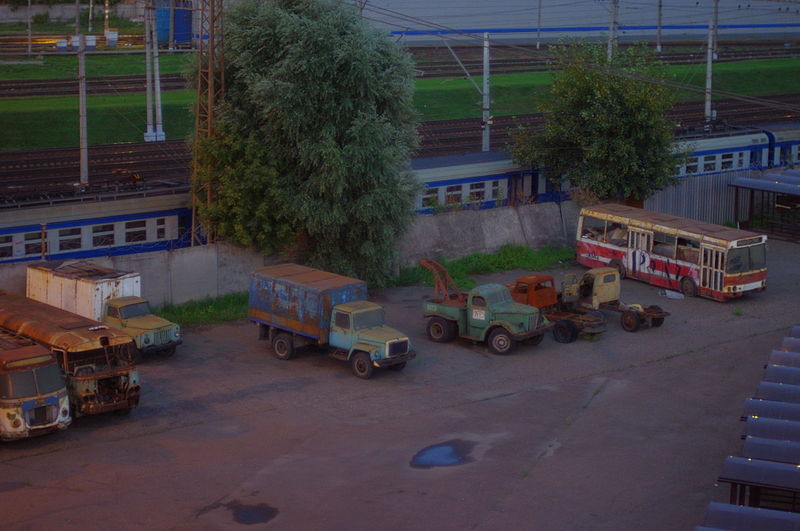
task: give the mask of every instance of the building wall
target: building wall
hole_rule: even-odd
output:
[[[547,245],[571,245],[575,233],[579,207],[570,201],[562,204],[548,203],[475,211],[462,211],[416,216],[408,232],[399,245],[401,267],[413,265],[424,256],[454,258],[477,252],[494,252],[507,242],[535,247]],[[142,276],[142,294],[156,306],[167,302],[178,303],[247,290],[250,272],[259,267],[280,261],[276,258],[224,243],[170,250],[97,258],[90,260],[99,265],[126,271],[138,271]],[[0,288],[24,294],[26,262],[0,264]]]

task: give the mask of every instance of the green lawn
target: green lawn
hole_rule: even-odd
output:
[[[42,97],[34,99],[0,99],[0,150],[30,149],[73,146],[78,145],[76,97]],[[764,95],[800,92],[800,58],[724,63],[715,66],[714,88],[746,95]],[[145,125],[145,94],[89,97],[90,144],[141,141]],[[431,78],[417,80],[414,100],[422,120],[435,120],[479,117],[481,97],[469,81],[455,78]],[[537,103],[547,96],[552,74],[544,72],[492,76],[492,114],[498,116],[537,112]],[[167,137],[171,139],[187,137],[193,125],[192,110],[194,98],[192,91],[164,92],[164,121]],[[13,78],[12,70],[17,71],[16,78],[51,77],[54,72],[65,73],[54,77],[66,77],[76,66],[70,57],[47,57],[45,66],[23,65],[15,70],[15,65],[4,65],[0,70],[0,77]],[[140,56],[103,56],[101,60],[86,62],[91,75],[144,73],[144,59]],[[671,79],[703,88],[705,81],[705,70],[703,65],[682,65],[669,68]],[[192,57],[188,55],[164,55],[162,59],[162,72],[180,72]],[[680,101],[697,101],[702,99],[702,93],[682,91],[677,94]]]
[[[23,58],[14,60],[14,64],[3,64],[0,57],[0,80],[48,79],[59,78],[77,78],[78,66],[77,58],[73,55],[49,55],[34,59]],[[111,55],[89,55],[86,60],[86,77],[137,75],[145,75],[145,55],[141,54]],[[194,55],[185,53],[177,53],[173,54],[162,52],[159,56],[159,69],[162,74],[177,73],[182,73],[193,64]]]

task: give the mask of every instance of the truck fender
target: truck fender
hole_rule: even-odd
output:
[[[347,360],[349,361],[355,353],[360,352],[365,352],[371,356],[372,352],[378,348],[377,346],[364,343],[355,343],[351,348],[348,354]]]
[[[510,335],[514,335],[508,328],[504,326],[497,321],[491,321],[484,330],[484,332],[480,340],[485,342],[486,340],[493,329],[498,328],[502,328]]]

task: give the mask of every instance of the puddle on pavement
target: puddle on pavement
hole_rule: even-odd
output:
[[[272,507],[265,503],[254,505],[246,505],[236,500],[226,503],[216,503],[208,506],[198,511],[197,516],[201,516],[220,507],[224,507],[231,511],[233,519],[236,523],[247,525],[260,524],[268,522],[277,516],[279,512],[278,509]]]
[[[446,442],[426,447],[418,452],[411,460],[410,464],[411,468],[428,469],[438,467],[443,467],[456,466],[472,462],[475,460],[469,455],[477,443],[470,441],[455,439]]]

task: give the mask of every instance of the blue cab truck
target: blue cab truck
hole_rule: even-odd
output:
[[[293,357],[297,348],[312,344],[328,348],[331,357],[350,363],[353,374],[362,379],[369,379],[376,369],[402,370],[415,355],[408,336],[384,324],[384,311],[381,306],[367,300],[367,286],[363,281],[295,264],[287,263],[260,268],[252,273],[249,291],[248,319],[259,325],[259,340],[268,340],[274,354],[278,359],[287,360]]]

